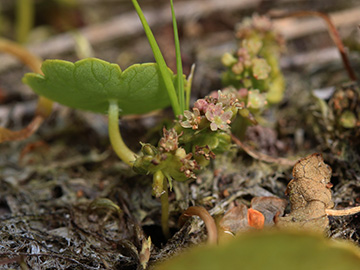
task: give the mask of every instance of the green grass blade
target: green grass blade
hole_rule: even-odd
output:
[[[184,88],[183,73],[182,62],[181,55],[179,38],[177,25],[175,13],[173,4],[173,0],[170,0],[171,10],[172,14],[173,28],[174,33],[175,49],[176,56],[177,72],[178,76],[177,77],[178,95],[180,106],[182,113],[184,112],[185,106]]]
[[[177,96],[176,91],[174,86],[169,72],[165,61],[157,43],[153,34],[140,7],[137,0],[131,0],[139,17],[144,29],[153,52],[156,61],[159,67],[160,72],[165,84],[175,116],[182,115],[182,110],[180,109],[180,105]]]
[[[33,0],[17,0],[16,3],[16,38],[18,42],[22,44],[26,43],[27,40],[34,23],[34,5],[35,5]]]
[[[188,110],[189,110],[190,106],[191,90],[193,78],[195,70],[195,62],[191,67],[190,73],[187,79],[187,86],[185,88],[185,96],[186,94],[185,103],[185,109]]]

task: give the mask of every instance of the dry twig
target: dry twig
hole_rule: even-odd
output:
[[[314,16],[319,17],[324,20],[327,24],[329,31],[329,33],[333,41],[337,47],[342,59],[344,66],[347,71],[349,76],[352,81],[356,81],[356,76],[354,71],[351,66],[345,50],[345,48],[342,42],[339,34],[335,26],[330,17],[326,14],[321,12],[313,11],[298,11],[293,13],[285,14],[281,14],[278,16],[283,17],[295,17]]]
[[[52,106],[53,102],[48,99],[43,97],[39,97],[36,113],[32,121],[28,125],[28,126],[18,131],[12,131],[8,129],[0,127],[0,143],[6,141],[11,141],[22,140],[28,137],[34,133],[38,129],[45,119],[45,118],[49,116],[52,110]],[[42,61],[36,56],[31,53],[21,46],[16,43],[0,38],[0,51],[3,51],[14,56],[26,65],[35,72],[42,74],[41,67]]]
[[[289,166],[293,166],[296,162],[297,161],[288,160],[290,159],[272,157],[268,155],[264,154],[254,150],[249,146],[240,141],[235,135],[231,134],[231,137],[234,142],[244,150],[247,154],[256,159],[259,160],[270,163],[277,163],[281,165]]]

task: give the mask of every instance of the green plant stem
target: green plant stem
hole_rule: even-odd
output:
[[[136,0],[132,0],[132,2],[140,19],[154,55],[154,57],[157,63],[162,77],[168,93],[170,100],[175,116],[181,115],[182,113],[179,102],[174,85],[173,84],[172,79],[165,61],[159,47],[151,30],[141,9],[137,1]]]
[[[17,0],[16,5],[16,40],[20,43],[22,44],[26,42],[28,38],[30,30],[31,30],[33,26],[34,16],[34,5],[33,0]]]
[[[175,50],[176,55],[177,73],[177,80],[178,96],[181,112],[181,114],[183,114],[185,107],[184,87],[184,83],[183,72],[181,54],[179,38],[177,25],[174,7],[173,4],[173,0],[170,0],[170,4],[171,8],[173,25],[174,36]]]
[[[167,239],[170,237],[169,224],[169,208],[168,193],[168,189],[167,180],[163,173],[160,171],[156,171],[157,177],[162,177],[163,181],[163,192],[161,196],[160,195],[161,205],[161,222],[162,230],[164,235]],[[155,174],[154,177],[156,177]]]
[[[112,145],[114,150],[119,157],[123,161],[130,166],[133,166],[133,164],[137,156],[134,152],[129,149],[124,142],[121,136],[119,127],[118,123],[119,119],[119,110],[118,105],[116,101],[110,101],[108,118],[109,124],[108,128],[109,132],[109,136],[111,144]]]

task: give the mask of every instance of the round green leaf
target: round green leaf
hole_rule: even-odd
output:
[[[46,60],[42,66],[43,75],[32,73],[25,74],[23,82],[28,85],[38,94],[69,107],[101,113],[107,113],[110,100],[116,100],[119,106],[121,115],[132,114],[140,114],[163,108],[170,105],[170,101],[156,63],[136,64],[131,66],[122,72],[119,66],[96,58],[87,58],[74,63],[61,60]],[[173,73],[169,71],[174,79]]]

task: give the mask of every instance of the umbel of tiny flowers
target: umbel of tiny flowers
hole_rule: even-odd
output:
[[[199,99],[191,111],[186,110],[183,117],[177,121],[174,127],[168,130],[163,128],[163,136],[160,140],[157,147],[147,144],[142,144],[141,155],[136,158],[133,167],[136,172],[146,174],[151,173],[153,176],[153,193],[155,197],[160,197],[162,206],[162,227],[165,235],[169,235],[168,220],[168,182],[172,188],[172,180],[179,181],[185,181],[192,178],[196,179],[196,171],[207,165],[211,159],[215,158],[215,153],[221,153],[230,149],[231,144],[230,131],[230,125],[232,120],[236,115],[239,109],[243,108],[243,103],[240,103],[234,93],[223,93],[219,90],[215,97],[209,96],[204,99]]]
[[[163,131],[163,136],[160,140],[157,147],[153,146],[150,144],[142,144],[141,154],[135,161],[133,167],[136,172],[144,174],[151,173],[153,174],[158,171],[162,171],[164,175],[169,181],[171,188],[171,180],[184,181],[190,178],[196,178],[194,171],[200,168],[194,159],[192,159],[194,153],[187,153],[185,149],[179,146],[179,139],[182,135],[182,133],[178,134],[174,128],[168,130],[164,128]],[[159,197],[160,193],[155,192],[154,196]]]
[[[184,128],[200,129],[205,127],[199,127],[199,125],[205,117],[210,123],[210,130],[214,131],[220,129],[226,131],[230,128],[231,119],[236,115],[237,111],[243,107],[243,103],[242,105],[237,98],[234,93],[230,92],[225,93],[219,90],[212,93],[203,99],[198,99],[194,104],[192,112],[186,110],[184,114],[187,120],[180,120],[180,125]],[[215,125],[211,125],[213,123]]]
[[[246,18],[240,23],[236,25],[235,35],[237,39],[241,41],[246,40],[257,40],[262,42],[265,47],[273,46],[277,46],[279,48],[276,50],[284,50],[285,42],[283,38],[279,33],[274,30],[272,22],[268,17],[261,15],[255,14],[251,17]]]
[[[236,116],[239,109],[243,108],[243,103],[239,102],[235,95],[232,93],[224,93],[221,91],[217,91],[216,95],[208,96],[203,99],[199,99],[195,102],[194,107],[191,111],[188,110],[184,112],[184,116],[177,123],[174,128],[183,134],[179,139],[179,143],[184,145],[185,148],[193,153],[195,160],[197,160],[200,165],[205,165],[203,156],[199,157],[195,150],[201,147],[205,147],[213,153],[222,153],[230,149],[231,139],[229,134],[230,130],[230,125],[232,121]]]
[[[233,85],[225,88],[220,91],[215,91],[210,93],[210,97],[217,100],[217,102],[223,104],[223,111],[225,112],[230,109],[233,113],[230,119],[232,132],[238,136],[242,138],[245,133],[247,126],[254,124],[257,124],[257,120],[259,116],[267,106],[268,103],[266,99],[267,95],[267,92],[261,93],[258,89],[250,90],[244,88],[236,89]],[[235,117],[237,115],[240,117]]]
[[[200,167],[195,159],[193,159],[193,153],[187,153],[185,149],[179,146],[179,139],[183,133],[178,134],[174,128],[168,130],[164,128],[163,131],[163,136],[160,140],[157,147],[153,146],[150,144],[142,144],[141,155],[137,157],[133,165],[134,170],[139,173],[146,174],[152,173],[153,177],[153,195],[161,200],[162,212],[161,222],[164,235],[168,237],[169,233],[168,219],[169,215],[168,188],[168,182],[171,190],[172,186],[172,180],[181,181],[185,181],[191,178],[196,178],[195,171],[201,168]],[[204,151],[202,152],[198,152],[197,155],[203,155],[205,159],[209,156],[209,152]]]
[[[224,82],[226,84],[231,84],[236,87],[257,88],[260,86],[262,91],[267,91],[268,86],[266,81],[269,76],[271,71],[271,67],[266,60],[257,55],[258,49],[263,44],[260,42],[243,42],[242,44],[247,46],[239,48],[232,60],[228,60],[230,59],[229,53],[224,54],[222,60],[223,64],[229,68],[228,73],[225,73]],[[249,46],[254,46],[256,49],[249,47]]]
[[[210,127],[211,131],[215,131],[219,129],[224,131],[228,131],[230,127],[229,125],[233,116],[236,115],[238,109],[242,107],[238,100],[233,93],[228,93],[224,94],[219,90],[216,95],[208,96],[204,99],[199,99],[195,102],[194,107],[191,112],[188,110],[184,111],[184,117],[181,118],[179,122],[181,127],[186,129],[190,128],[194,130],[202,130],[205,128]]]
[[[136,172],[146,174],[151,173],[153,176],[153,194],[161,199],[162,209],[162,227],[165,235],[169,236],[168,217],[168,182],[172,188],[172,180],[179,181],[185,181],[192,178],[196,178],[196,171],[207,165],[210,159],[215,157],[214,151],[220,153],[230,148],[231,140],[229,133],[231,120],[237,113],[238,109],[242,107],[235,95],[232,93],[223,94],[220,90],[215,98],[210,96],[203,99],[199,99],[196,103],[192,111],[186,110],[181,120],[177,121],[174,127],[168,130],[164,127],[163,132],[163,137],[160,139],[157,147],[147,144],[142,144],[141,156],[136,157],[133,167]]]
[[[266,99],[270,104],[278,103],[282,100],[285,84],[283,76],[280,70],[279,61],[279,55],[284,49],[284,39],[274,30],[270,19],[264,16],[255,15],[251,18],[244,19],[242,23],[238,24],[236,28],[236,37],[239,39],[237,52],[231,53],[225,53],[222,58],[222,63],[227,67],[227,71],[223,75],[223,82],[225,86],[232,86],[238,89],[245,88],[252,90],[258,89],[262,93],[267,92]]]

